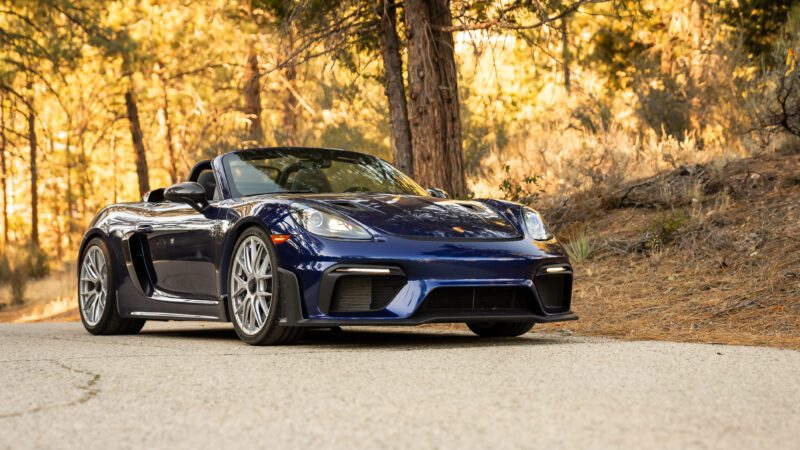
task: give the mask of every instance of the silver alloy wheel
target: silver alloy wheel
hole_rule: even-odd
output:
[[[100,320],[105,309],[108,286],[105,255],[98,245],[93,245],[86,250],[81,269],[79,284],[79,304],[81,313],[86,323],[90,326],[95,326]]]
[[[272,269],[268,250],[264,242],[256,236],[250,236],[245,239],[238,248],[234,260],[230,283],[232,293],[231,297],[234,319],[245,334],[253,335],[259,332],[264,326],[268,318],[272,297]]]

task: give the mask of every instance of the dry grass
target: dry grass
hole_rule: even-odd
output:
[[[70,321],[79,320],[77,308],[76,291],[76,276],[74,267],[70,265],[57,271],[42,279],[29,282],[25,290],[26,303],[22,306],[12,307],[12,301],[8,287],[0,288],[0,322],[31,322],[52,320],[57,321]]]
[[[650,339],[754,345],[767,345],[800,349],[800,171],[800,154],[740,160],[729,164],[717,176],[718,186],[713,194],[693,193],[694,201],[675,200],[683,207],[672,211],[660,211],[654,208],[622,208],[599,212],[586,221],[564,222],[563,230],[584,229],[590,224],[595,239],[603,243],[600,253],[591,260],[574,262],[576,274],[573,308],[582,317],[579,322],[550,325],[543,329],[570,329],[577,333],[635,339]],[[653,225],[677,213],[685,215],[670,241],[656,248],[647,245]]]

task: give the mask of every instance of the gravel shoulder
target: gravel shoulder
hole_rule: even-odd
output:
[[[345,329],[344,334],[316,331],[300,344],[286,347],[249,347],[238,341],[230,326],[215,324],[150,323],[136,336],[97,337],[86,334],[78,323],[0,324],[0,448],[203,448],[239,446],[345,447],[500,448],[529,447],[572,448],[797,448],[800,418],[800,352],[766,348],[657,342],[628,342],[533,332],[519,339],[481,340],[461,331],[401,328]]]

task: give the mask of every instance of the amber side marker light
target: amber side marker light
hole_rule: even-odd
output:
[[[290,235],[281,235],[273,234],[275,235],[271,235],[271,240],[273,244],[280,244],[286,242],[290,237]]]

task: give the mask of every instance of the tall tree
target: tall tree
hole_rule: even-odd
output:
[[[243,97],[244,95],[244,106],[243,110],[248,120],[247,135],[246,139],[258,145],[264,144],[264,134],[262,124],[261,85],[259,67],[259,59],[254,46],[252,44],[246,58],[244,78]]]
[[[0,97],[0,188],[2,191],[2,215],[3,237],[3,243],[4,247],[7,245],[9,237],[8,224],[8,197],[7,174],[7,162],[6,158],[7,150],[6,123],[6,118],[5,114],[6,108],[4,97]]]
[[[571,93],[571,84],[570,61],[571,58],[569,44],[569,34],[568,17],[566,16],[560,19],[560,23],[562,54],[562,64],[564,88],[568,95]]]
[[[704,19],[705,13],[705,7],[704,0],[692,0],[689,8],[690,12],[691,45],[689,82],[692,93],[690,116],[690,122],[693,129],[701,131],[703,126],[701,122],[701,112],[702,108],[701,93],[703,82],[703,72],[704,64],[703,51],[704,31],[705,23]]]
[[[403,75],[403,67],[400,49],[400,41],[396,26],[397,6],[394,0],[381,0],[378,10],[380,17],[381,52],[383,64],[385,94],[387,98],[389,107],[394,164],[402,171],[408,174],[414,174],[412,145],[407,103]]]
[[[34,86],[32,80],[29,78],[26,86],[29,94],[27,102],[28,112],[27,110],[29,151],[30,183],[31,222],[31,228],[30,241],[33,246],[39,247],[38,201],[38,176],[37,153],[37,137],[35,125],[36,121],[36,114],[34,104],[35,100],[34,93]]]
[[[285,26],[285,35],[286,39],[284,52],[287,54],[285,65],[283,72],[285,87],[282,118],[283,126],[282,134],[284,137],[284,144],[290,146],[297,145],[299,141],[298,136],[299,129],[298,124],[298,107],[299,103],[295,86],[297,79],[297,65],[292,57],[288,57],[294,50],[296,43],[294,25],[288,20]]]
[[[143,195],[150,190],[148,167],[144,140],[139,115],[135,92],[135,79],[129,68],[130,64],[124,62],[124,66],[128,68],[126,71],[128,82],[127,88],[124,94],[126,109],[126,115],[128,120],[132,143],[134,150],[136,170],[138,180],[139,194]]]
[[[166,77],[160,73],[159,78],[161,83],[162,93],[162,107],[164,123],[164,136],[169,162],[169,169],[170,180],[172,184],[177,183],[178,179],[177,156],[173,136],[173,126],[170,114],[170,105],[168,91],[168,83]]]
[[[462,134],[460,118],[457,74],[454,53],[454,43],[452,33],[447,29],[453,25],[448,0],[407,0],[405,6],[405,18],[408,47],[409,119],[414,157],[414,175],[417,181],[424,185],[442,187],[456,197],[466,196],[467,190],[463,166]]]
[[[248,121],[245,139],[251,145],[263,145],[265,139],[262,121],[262,112],[261,95],[262,85],[258,43],[262,19],[261,8],[270,6],[269,1],[263,6],[259,0],[243,0],[244,19],[253,25],[253,30],[247,37],[247,53],[244,68],[242,93],[244,100],[243,111]]]

